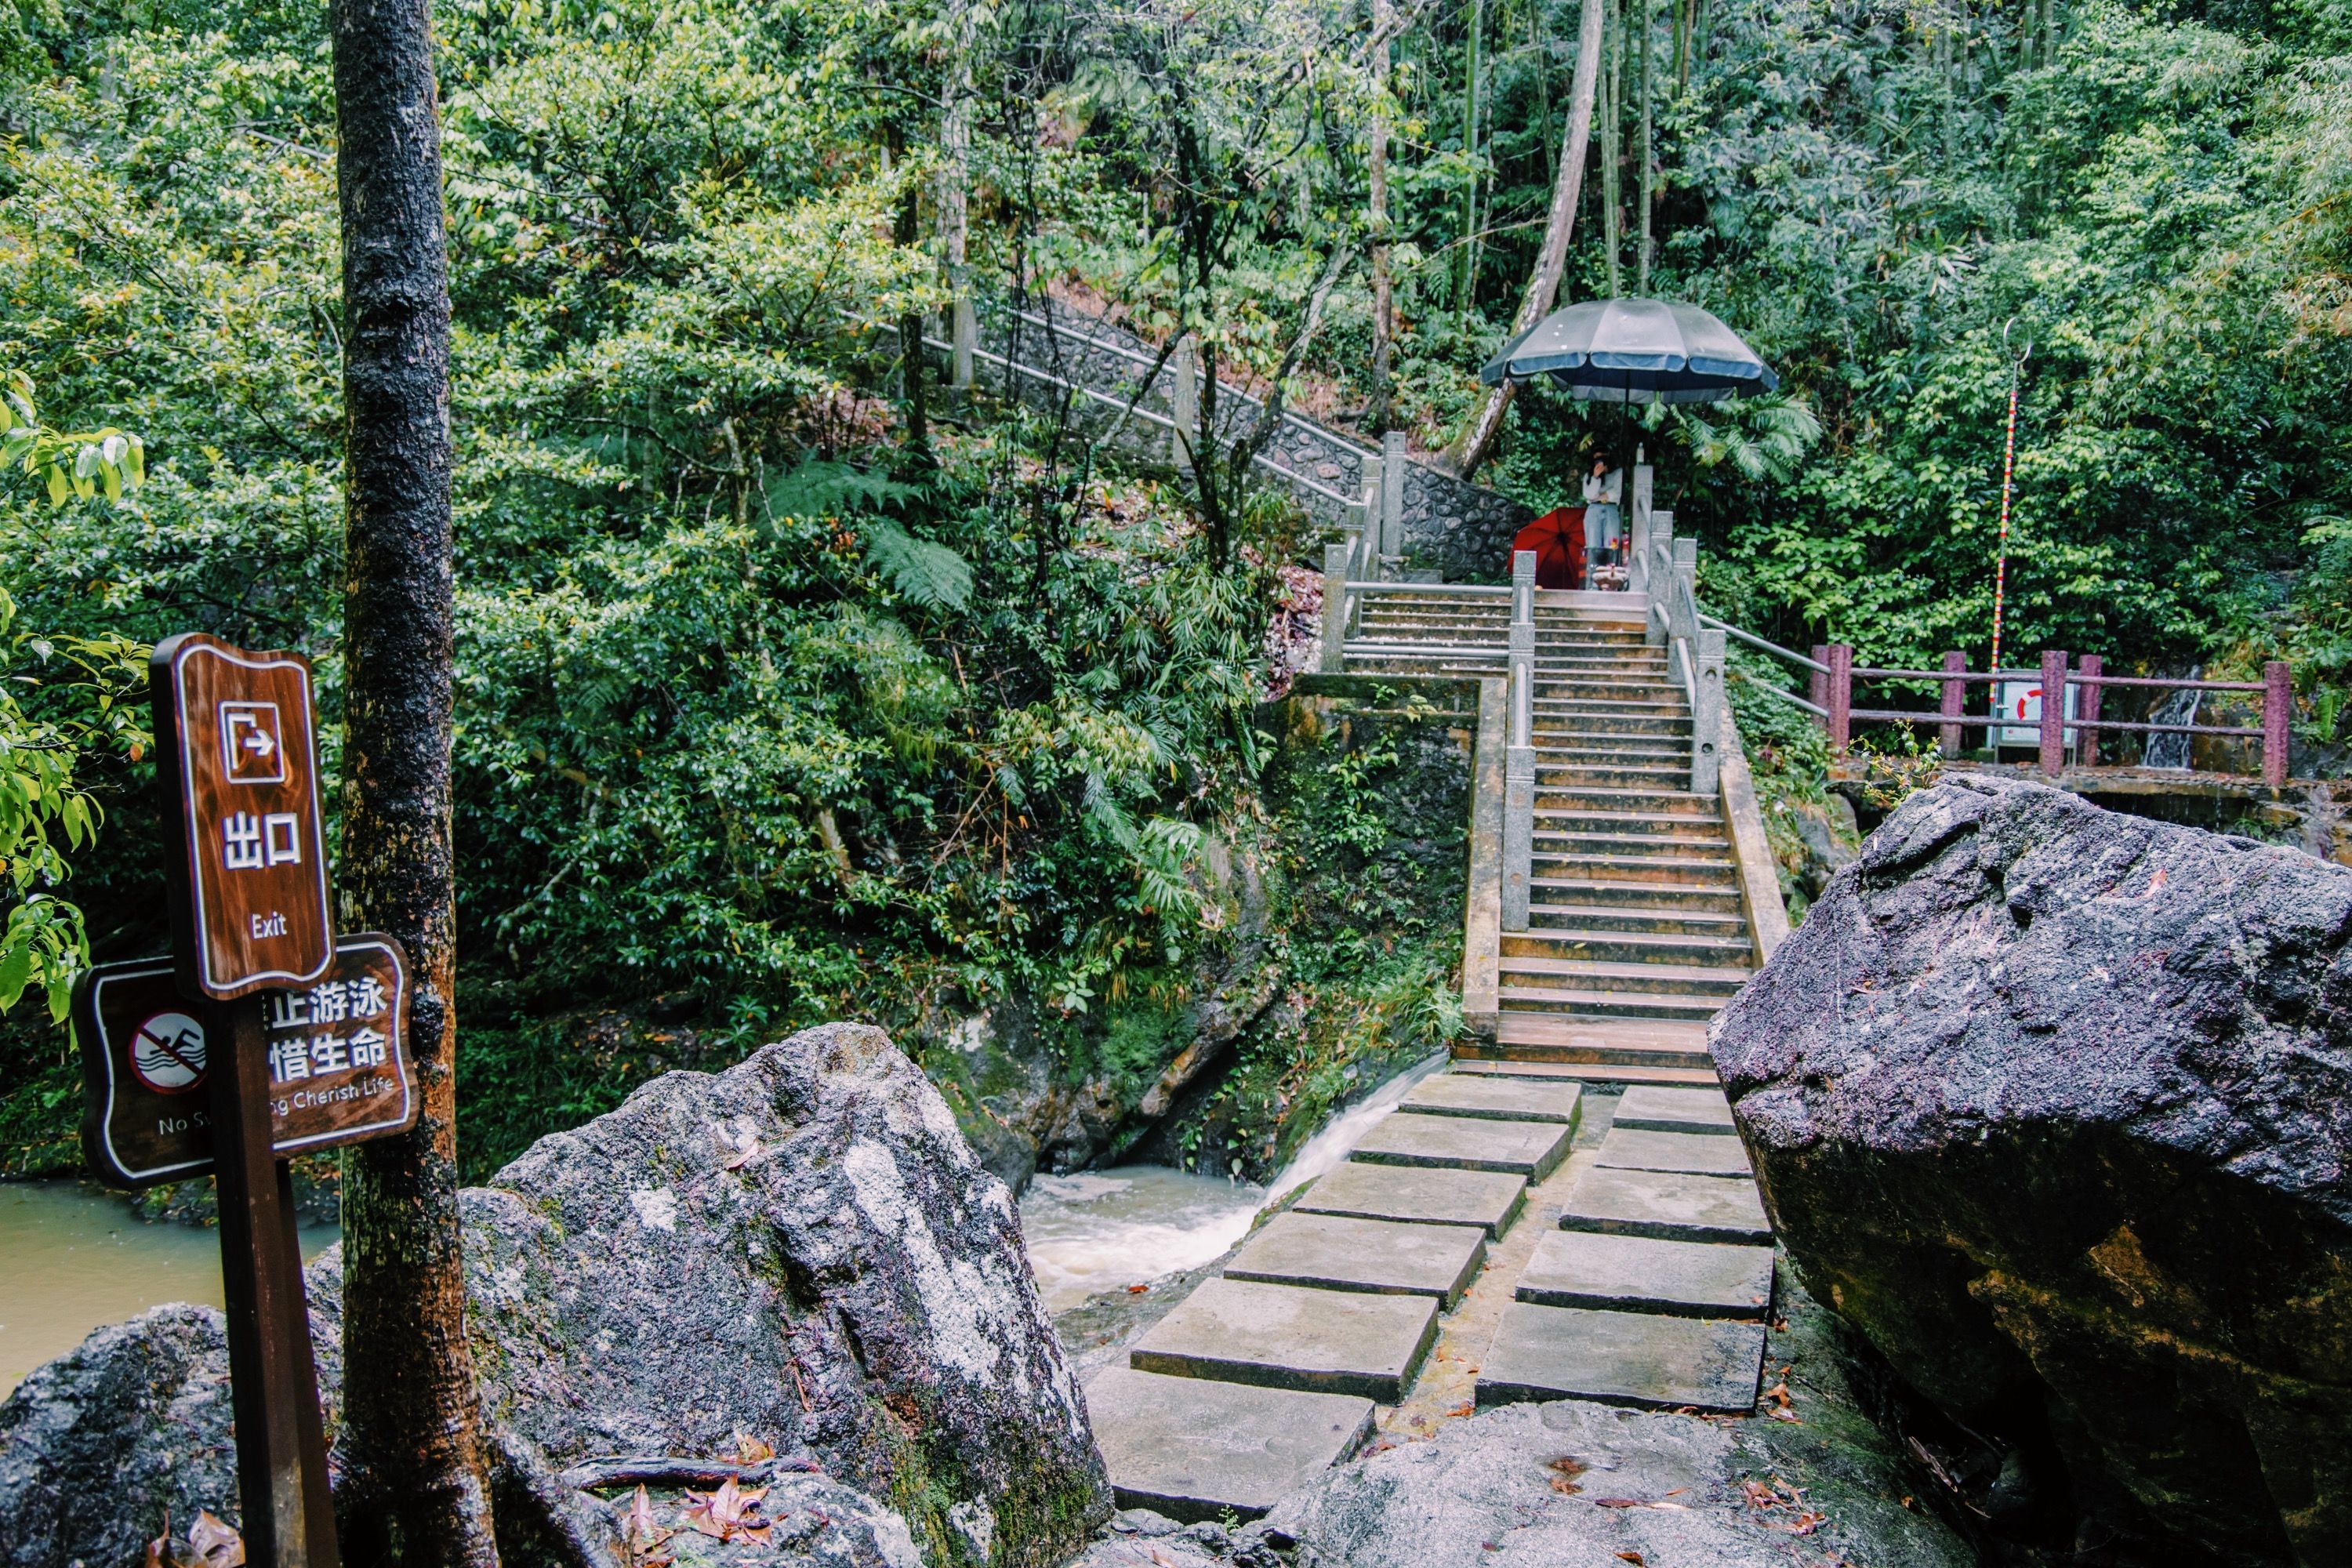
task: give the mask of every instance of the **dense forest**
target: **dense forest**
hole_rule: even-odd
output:
[[[1111,312],[1154,342],[1191,331],[1213,363],[1360,434],[1401,427],[1428,454],[1455,446],[1534,269],[1573,104],[1581,5],[1549,0],[1081,0],[1061,3],[451,0],[437,11],[455,338],[461,1075],[471,1170],[615,1100],[661,1053],[579,1046],[585,1012],[693,1020],[704,1050],[738,1051],[800,1021],[852,1015],[904,1026],[1009,998],[1043,1018],[1071,1071],[1149,1080],[1169,1037],[1153,1021],[1193,992],[1250,900],[1213,868],[1252,844],[1311,898],[1270,933],[1306,1020],[1260,1075],[1287,1103],[1328,1104],[1355,1055],[1444,1036],[1458,914],[1327,875],[1284,847],[1286,810],[1336,812],[1329,857],[1379,848],[1350,804],[1365,759],[1332,759],[1329,788],[1281,793],[1263,715],[1316,536],[1294,507],[1215,466],[1179,474],[1114,454],[1049,407],[1004,405],[904,346],[1024,298]],[[2009,634],[2151,670],[2295,660],[2301,733],[2323,758],[2338,737],[2352,613],[2352,17],[2332,1],[1591,0],[1602,23],[1593,128],[1560,301],[1635,293],[1695,300],[1733,323],[1781,373],[1780,395],[1640,417],[1527,392],[1484,479],[1538,507],[1568,499],[1592,455],[1644,446],[1683,526],[1704,536],[1709,603],[1780,641],[1847,640],[1883,663],[1986,648],[2008,395],[2021,396]],[[0,836],[8,923],[0,945],[0,1161],[10,1174],[69,1167],[77,1071],[42,1000],[82,961],[152,951],[163,940],[142,647],[190,626],[317,660],[332,777],[344,592],[334,113],[323,14],[307,5],[13,0],[0,8],[0,360],[12,401],[0,505]]]

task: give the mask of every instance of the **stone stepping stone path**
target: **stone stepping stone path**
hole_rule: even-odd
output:
[[[1273,1389],[1109,1367],[1095,1374],[1087,1388],[1097,1439],[1117,1486],[1120,1507],[1146,1507],[1186,1521],[1215,1518],[1225,1509],[1254,1517],[1354,1453],[1374,1428],[1375,1406],[1370,1398]]]
[[[1622,1130],[1718,1134],[1731,1137],[1735,1131],[1727,1100],[1717,1090],[1637,1086],[1627,1090],[1621,1100],[1612,1122],[1612,1131]]]
[[[1526,1194],[1526,1180],[1508,1173],[1393,1166],[1349,1162],[1321,1178],[1293,1205],[1293,1212],[1333,1214],[1370,1219],[1475,1226],[1497,1239],[1520,1213]]]
[[[1748,1414],[1756,1401],[1766,1336],[1764,1325],[1577,1308],[1552,1307],[1516,1301],[1507,1308],[1477,1381],[1477,1402],[1481,1408],[1511,1402],[1570,1397],[1642,1408],[1688,1408],[1706,1414]]]
[[[1383,1118],[1365,1135],[1351,1156],[1351,1161],[1508,1173],[1528,1180],[1539,1180],[1549,1173],[1566,1155],[1573,1135],[1572,1125],[1416,1113],[1400,1110]]]
[[[1327,1289],[1433,1297],[1450,1310],[1485,1259],[1487,1239],[1483,1227],[1447,1224],[1399,1223],[1295,1211],[1276,1215],[1255,1232],[1224,1269],[1224,1279],[1286,1284]]]
[[[1559,1230],[1540,1238],[1515,1291],[1519,1300],[1538,1304],[1707,1318],[1760,1321],[1771,1302],[1774,1257],[1771,1247],[1663,1240],[1601,1233]]]
[[[1600,1166],[1649,1171],[1753,1176],[1744,1147],[1737,1138],[1704,1133],[1638,1130],[1612,1126],[1595,1162]]]
[[[1719,1089],[1649,1085],[1628,1090],[1606,1135],[1566,1167],[1586,1102],[1575,1079],[1480,1070],[1513,1064],[1465,1061],[1416,1085],[1342,1163],[1256,1228],[1223,1268],[1129,1346],[1127,1366],[1103,1369],[1087,1381],[1088,1408],[1121,1506],[1147,1506],[1183,1520],[1257,1514],[1324,1468],[1346,1459],[1385,1416],[1377,1408],[1441,1397],[1480,1405],[1571,1396],[1651,1408],[1747,1414],[1757,1397],[1772,1286],[1771,1235]],[[1543,1230],[1533,1245],[1506,1238],[1540,1185]],[[1446,1321],[1452,1349],[1428,1360]],[[1418,1377],[1440,1393],[1412,1394]]]

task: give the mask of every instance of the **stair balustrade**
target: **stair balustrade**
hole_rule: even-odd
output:
[[[1533,611],[1536,571],[1536,552],[1522,550],[1513,553],[1512,616],[1508,637],[1509,703],[1506,761],[1503,849],[1502,930],[1524,932],[1529,927],[1536,786],[1533,718],[1535,630]]]

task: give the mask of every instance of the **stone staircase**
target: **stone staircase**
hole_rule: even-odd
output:
[[[1559,1398],[1718,1415],[1753,1412],[1775,1285],[1770,1228],[1705,1044],[1705,1024],[1752,972],[1766,939],[1754,918],[1758,851],[1761,825],[1738,826],[1744,763],[1725,767],[1723,796],[1691,792],[1693,712],[1664,651],[1646,642],[1647,601],[1629,594],[1538,594],[1535,601],[1534,819],[1527,927],[1478,940],[1481,919],[1493,922],[1498,811],[1475,810],[1465,989],[1494,996],[1494,1036],[1457,1047],[1445,1070],[1417,1084],[1340,1165],[1259,1226],[1223,1268],[1087,1383],[1090,1412],[1120,1502],[1192,1519],[1257,1514],[1381,1431],[1391,1439],[1419,1436],[1468,1407]],[[1482,679],[1479,779],[1499,782],[1500,724],[1488,717],[1510,663],[1509,601],[1488,591],[1402,585],[1367,595],[1339,647],[1345,677]]]
[[[1500,932],[1495,1042],[1468,1048],[1473,1058],[1554,1064],[1560,1077],[1616,1084],[1701,1085],[1714,1082],[1703,1026],[1748,978],[1757,961],[1729,829],[1718,797],[1689,792],[1692,711],[1664,649],[1644,642],[1645,599],[1617,593],[1538,593],[1533,731],[1537,786],[1528,929]],[[1507,666],[1508,601],[1402,588],[1369,598],[1344,651],[1349,672],[1397,675],[1499,675]]]

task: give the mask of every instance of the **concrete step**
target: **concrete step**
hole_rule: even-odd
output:
[[[1734,1134],[1735,1127],[1728,1100],[1719,1091],[1691,1091],[1658,1089],[1644,1089],[1629,1091],[1619,1102],[1612,1124],[1613,1128],[1720,1135]]]
[[[1599,786],[1669,788],[1690,780],[1690,767],[1686,762],[1676,765],[1646,766],[1628,763],[1564,763],[1537,759],[1536,782],[1538,792],[1556,789]]]
[[[1737,918],[1745,921],[1737,885],[1695,885],[1610,878],[1540,877],[1531,882],[1531,919],[1538,909],[1600,907],[1625,915]]]
[[[1565,1158],[1573,1137],[1571,1129],[1557,1122],[1510,1121],[1397,1111],[1381,1119],[1360,1141],[1349,1157],[1352,1162],[1509,1173],[1528,1181],[1541,1181]]]
[[[1539,757],[1549,753],[1574,758],[1601,754],[1673,759],[1689,756],[1689,738],[1687,734],[1613,733],[1610,731],[1538,726],[1530,731],[1530,747]]]
[[[1603,855],[1612,857],[1708,860],[1729,858],[1732,849],[1727,830],[1711,826],[1705,827],[1695,825],[1688,832],[1672,836],[1639,833],[1624,834],[1545,828],[1538,825],[1530,838],[1535,854],[1555,856]]]
[[[1594,1162],[1599,1167],[1753,1177],[1753,1173],[1745,1148],[1738,1139],[1708,1134],[1612,1126]]]
[[[1427,1077],[1403,1098],[1399,1109],[1416,1113],[1482,1119],[1559,1123],[1568,1127],[1572,1137],[1581,1120],[1581,1091],[1574,1085],[1544,1085],[1527,1082],[1508,1083],[1450,1072]]]
[[[1616,963],[1732,965],[1747,972],[1752,957],[1752,943],[1744,936],[1545,927],[1501,933],[1502,957],[1549,957]]]
[[[1642,836],[1719,846],[1727,842],[1727,831],[1720,817],[1687,812],[1642,811],[1573,806],[1559,808],[1538,808],[1532,814],[1537,833],[1598,833]]]
[[[1468,1226],[1381,1221],[1292,1210],[1272,1216],[1251,1236],[1222,1272],[1227,1279],[1365,1293],[1430,1296],[1450,1310],[1485,1260],[1486,1237],[1481,1229]]]
[[[1547,985],[1514,986],[1506,984],[1498,988],[1498,1000],[1504,1012],[1559,1014],[1581,1019],[1658,1020],[1705,1023],[1720,1011],[1727,997],[1633,991],[1599,990]]]
[[[1531,1012],[1505,1014],[1499,1018],[1496,1047],[1511,1051],[1522,1061],[1566,1064],[1621,1062],[1695,1069],[1704,1073],[1707,1083],[1715,1080],[1704,1023],[1638,1018],[1580,1018]]]
[[[1723,938],[1747,943],[1747,921],[1741,913],[1708,909],[1695,910],[1629,902],[1624,904],[1531,903],[1529,934],[1543,931],[1616,932]]]
[[[1364,1294],[1214,1278],[1203,1281],[1181,1304],[1147,1331],[1129,1350],[1129,1365],[1139,1371],[1365,1397],[1393,1404],[1418,1368],[1435,1333],[1439,1304],[1430,1297]]]
[[[1499,966],[1506,982],[1527,986],[1558,985],[1562,987],[1727,998],[1738,990],[1753,973],[1743,965],[1736,967],[1668,962],[1625,963],[1576,958],[1504,954]]]
[[[1375,1405],[1370,1398],[1269,1388],[1140,1372],[1119,1365],[1101,1368],[1084,1386],[1090,1422],[1120,1508],[1149,1508],[1187,1523],[1215,1519],[1226,1511],[1254,1519],[1332,1466],[1351,1458],[1374,1429]]]
[[[1563,1229],[1694,1242],[1769,1245],[1772,1235],[1754,1182],[1748,1178],[1640,1171],[1594,1166],[1579,1178],[1567,1197],[1559,1226]]]
[[[1679,1068],[1652,1068],[1629,1064],[1524,1061],[1499,1055],[1492,1058],[1475,1058],[1457,1056],[1453,1065],[1454,1071],[1504,1077],[1540,1078],[1552,1082],[1573,1082],[1590,1089],[1631,1089],[1635,1087],[1712,1085],[1717,1080],[1712,1069]],[[1513,1049],[1509,1047],[1484,1047],[1502,1053]]]
[[[1515,1289],[1516,1300],[1545,1305],[1748,1321],[1767,1319],[1773,1291],[1774,1257],[1771,1247],[1685,1242],[1557,1229],[1540,1237]]]
[[[1549,718],[1577,717],[1645,719],[1689,721],[1688,705],[1679,692],[1646,697],[1619,687],[1601,686],[1585,689],[1564,683],[1538,679],[1532,707]]]
[[[1695,795],[1684,790],[1591,786],[1549,790],[1536,802],[1538,812],[1596,810],[1635,812],[1643,814],[1703,817],[1715,823],[1723,820],[1719,798]]]
[[[1525,1200],[1525,1179],[1509,1173],[1345,1162],[1315,1182],[1294,1205],[1292,1212],[1332,1214],[1360,1218],[1476,1226],[1491,1238],[1499,1238],[1517,1216]]]
[[[1476,1404],[1482,1407],[1522,1401],[1579,1398],[1623,1406],[1730,1415],[1751,1413],[1760,1383],[1766,1332],[1762,1325],[1549,1306],[1516,1301],[1506,1305],[1477,1378]]]
[[[1719,858],[1688,855],[1565,854],[1538,853],[1531,858],[1530,894],[1594,881],[1633,882],[1695,888],[1719,888],[1738,892],[1737,865],[1727,855]]]
[[[1677,742],[1669,739],[1664,745],[1649,746],[1637,742],[1618,746],[1594,744],[1573,747],[1548,747],[1538,743],[1533,749],[1538,770],[1549,767],[1637,767],[1678,770],[1686,774],[1690,764],[1690,751],[1686,742]]]

